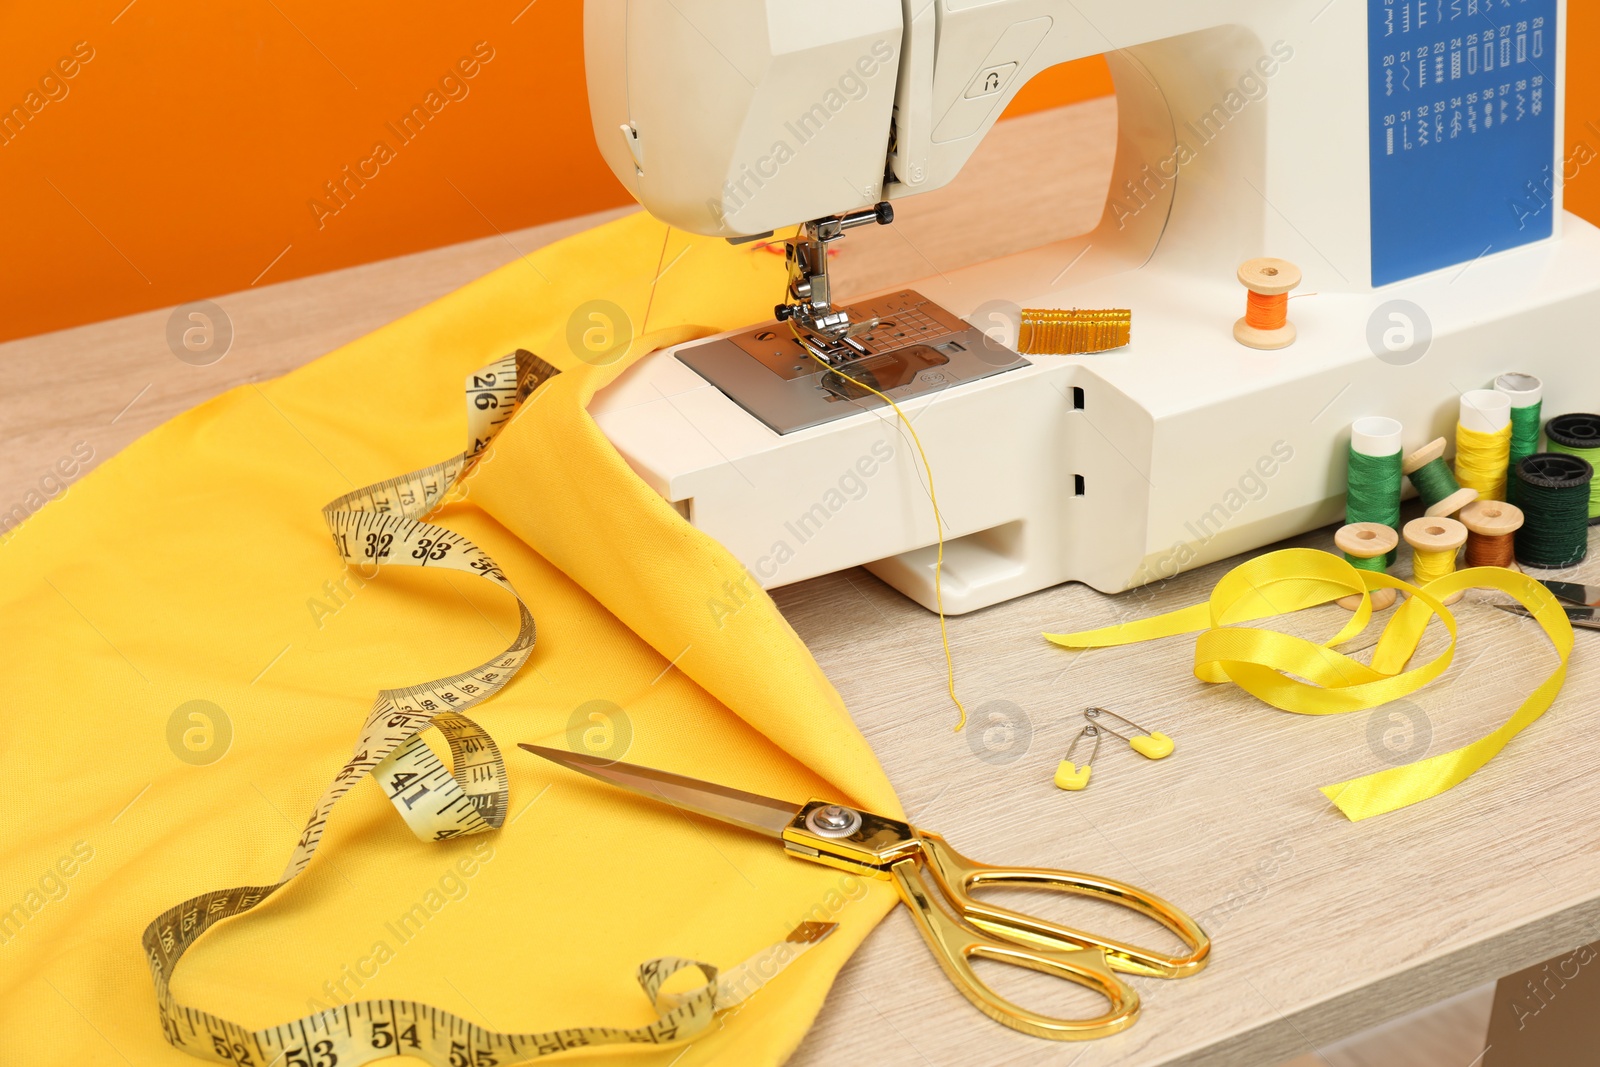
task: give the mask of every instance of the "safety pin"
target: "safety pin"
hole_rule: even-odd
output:
[[[1103,714],[1118,720],[1146,736],[1130,737],[1101,724],[1101,728],[1127,742],[1133,750],[1150,759],[1157,760],[1164,758],[1174,752],[1175,744],[1170,737],[1158,731],[1151,731],[1123,716],[1100,707],[1091,707],[1084,710],[1085,719],[1093,721]]]
[[[1091,764],[1097,754],[1100,740],[1098,728],[1092,724],[1086,726],[1076,735],[1059,765],[1054,777],[1054,783],[1063,790],[1081,791],[1088,785],[1092,770]],[[1094,743],[1087,761],[1080,767],[1073,762],[1073,754],[1084,736],[1092,738]]]

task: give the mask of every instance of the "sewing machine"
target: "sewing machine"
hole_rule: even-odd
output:
[[[612,170],[650,212],[677,228],[738,240],[802,225],[786,249],[790,276],[771,323],[650,355],[599,396],[590,410],[625,459],[691,522],[723,542],[767,588],[860,564],[931,608],[936,530],[916,451],[881,400],[848,384],[864,374],[899,402],[927,450],[945,523],[944,607],[959,614],[1070,579],[1115,592],[1338,520],[1343,513],[1344,453],[1353,417],[1385,414],[1405,424],[1407,449],[1453,431],[1459,394],[1514,369],[1544,378],[1547,415],[1600,404],[1600,364],[1587,351],[1600,310],[1600,231],[1561,210],[1565,0],[811,0],[680,0],[670,4],[585,0],[587,77],[596,140]],[[1019,88],[1046,67],[1103,52],[1114,76],[1118,113],[1116,162],[1101,223],[1087,235],[915,282],[846,309],[830,298],[826,251],[856,226],[890,223],[894,202],[951,181]],[[1018,356],[1006,316],[975,315],[998,305],[1133,309],[1132,344],[1085,356]],[[1246,300],[1235,273],[1241,261],[1267,255],[1294,261],[1305,274],[1289,310],[1299,341],[1276,352],[1245,348],[1230,331]]]

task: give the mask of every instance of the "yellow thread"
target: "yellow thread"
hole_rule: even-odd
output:
[[[1494,433],[1482,433],[1457,424],[1456,479],[1462,487],[1477,489],[1481,500],[1504,500],[1512,429],[1509,423]]]
[[[927,478],[927,487],[935,518],[938,541],[935,571],[936,603],[944,655],[947,668],[947,688],[950,696],[960,713],[955,733],[964,728],[968,712],[955,692],[953,664],[942,600],[942,566],[944,546],[942,517],[937,500],[931,468],[920,440],[909,420],[892,398],[829,364],[808,347],[795,329],[795,335],[808,355],[826,370],[884,400],[892,409],[911,437],[916,447]]]
[[[1414,549],[1413,562],[1413,584],[1426,585],[1435,580],[1446,577],[1455,572],[1456,550],[1432,551]]]
[[[1051,354],[1064,355],[1098,352],[1128,345],[1131,338],[1131,311],[1127,309],[1021,309],[1018,336],[1018,351],[1023,354]]]

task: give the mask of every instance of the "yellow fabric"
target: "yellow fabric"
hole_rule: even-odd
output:
[[[485,547],[532,606],[540,637],[528,669],[476,715],[508,754],[512,817],[502,832],[434,845],[416,841],[372,782],[363,782],[335,808],[326,840],[306,875],[250,916],[211,931],[182,962],[173,985],[178,998],[252,1027],[285,1021],[318,1006],[387,995],[421,999],[501,1030],[647,1023],[655,1014],[634,983],[638,963],[668,953],[731,967],[809,916],[842,928],[690,1048],[588,1051],[584,1063],[779,1063],[801,1040],[840,965],[897,899],[893,887],[788,858],[767,839],[693,819],[551,766],[514,748],[519,740],[565,747],[574,712],[599,699],[624,708],[634,737],[626,758],[782,797],[838,796],[892,816],[901,809],[833,688],[781,616],[724,549],[686,524],[629,470],[583,410],[589,399],[644,351],[761,318],[781,284],[781,259],[675,233],[637,214],[537,252],[280,380],[234,389],[149,433],[28,521],[0,553],[0,609],[10,624],[0,654],[10,711],[0,745],[6,804],[0,843],[0,1063],[194,1063],[162,1040],[138,933],[157,912],[199,891],[275,879],[312,804],[345,758],[375,690],[466,669],[503,646],[516,627],[513,599],[470,576],[391,569],[365,584],[341,570],[319,509],[338,493],[454,455],[463,435],[460,383],[467,371],[521,346],[564,369],[501,434],[460,500],[433,518]],[[592,299],[621,305],[640,335],[626,358],[596,368],[575,357],[566,340],[570,313]],[[180,762],[166,740],[173,710],[197,698],[220,706],[232,728],[231,750],[209,766]],[[708,607],[727,582],[747,598],[731,616]],[[402,944],[392,923],[421,904],[427,921]]]
[[[1573,642],[1572,625],[1556,600],[1539,582],[1519,572],[1493,567],[1463,569],[1419,588],[1382,572],[1360,571],[1338,556],[1310,549],[1291,549],[1264,554],[1233,569],[1218,582],[1208,602],[1144,620],[1073,634],[1044,634],[1049,641],[1070,648],[1107,647],[1196,632],[1195,675],[1204,682],[1235,684],[1275,708],[1300,714],[1325,715],[1372,708],[1412,693],[1439,677],[1450,665],[1457,639],[1457,621],[1441,601],[1455,592],[1477,587],[1496,589],[1515,598],[1531,611],[1558,653],[1559,664],[1498,730],[1456,750],[1321,789],[1353,821],[1380,814],[1438,795],[1471,775],[1546,710],[1562,687]],[[1325,603],[1354,593],[1362,598],[1356,611],[1335,636],[1321,644],[1269,630],[1237,625]],[[1371,617],[1370,589],[1397,589],[1411,594],[1386,625],[1367,665],[1334,650],[1366,629]],[[1449,646],[1425,664],[1407,667],[1430,620],[1436,615],[1450,634]]]
[[[1456,478],[1462,487],[1476,489],[1481,500],[1504,500],[1507,483],[1512,426],[1509,422],[1497,432],[1484,434],[1457,423]]]

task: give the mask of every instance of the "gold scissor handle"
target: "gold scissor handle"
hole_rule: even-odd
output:
[[[963,920],[991,934],[1017,943],[1052,948],[1070,946],[1103,951],[1106,963],[1114,970],[1151,977],[1176,978],[1195,974],[1207,965],[1211,940],[1188,915],[1162,899],[1125,883],[1092,875],[1047,869],[994,867],[964,858],[935,833],[917,830],[928,867],[938,887]],[[1066,927],[972,898],[971,889],[984,886],[1057,890],[1126,906],[1162,924],[1184,942],[1190,952],[1178,957]]]
[[[1131,1025],[1139,1012],[1139,995],[1112,972],[1100,951],[1076,948],[1039,948],[1009,940],[993,939],[956,921],[932,901],[917,858],[908,857],[893,863],[889,870],[919,930],[950,980],[975,1007],[999,1023],[1033,1036],[1056,1040],[1085,1040],[1112,1035]],[[1081,1020],[1058,1019],[1030,1011],[997,994],[976,975],[969,961],[975,956],[1019,966],[1071,981],[1104,995],[1110,1004],[1107,1011],[1099,1017]]]

